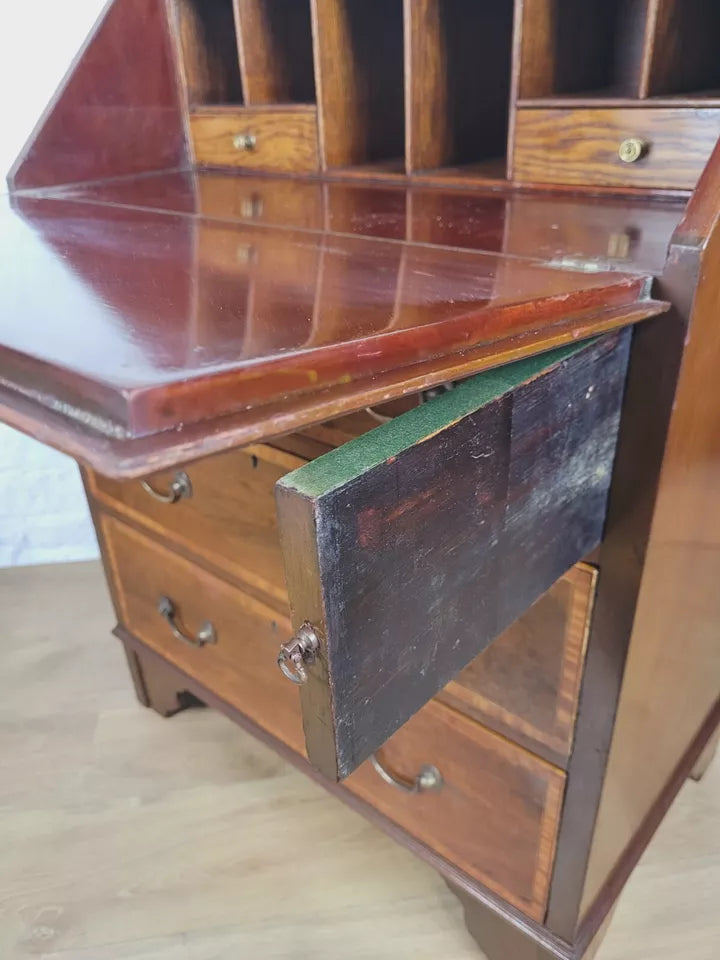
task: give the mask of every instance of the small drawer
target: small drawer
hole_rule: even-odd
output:
[[[720,109],[637,108],[595,109],[537,109],[528,107],[517,110],[514,143],[514,177],[521,182],[527,182],[689,190],[694,188],[720,134]]]
[[[545,913],[565,783],[565,774],[442,704],[431,702],[401,728],[375,756],[387,774],[399,781],[400,787],[384,782],[369,760],[346,781],[347,787],[413,836],[535,920],[542,921]],[[442,779],[441,787],[414,793],[407,792],[423,767],[435,767]]]
[[[205,109],[192,113],[190,119],[191,136],[196,163],[201,166],[234,167],[295,173],[309,173],[319,171],[317,112],[314,106],[298,105],[279,108],[261,107]]]
[[[266,594],[285,609],[287,604],[283,563],[278,536],[274,494],[275,483],[288,472],[304,464],[304,459],[263,445],[257,445],[195,462],[178,471],[166,471],[146,478],[145,482],[112,480],[95,473],[88,473],[88,489],[97,502],[191,553],[201,556],[213,566]]]
[[[484,652],[478,657],[438,694],[438,698],[561,767],[567,767],[572,744],[588,634],[598,571],[586,564],[578,564],[564,575]]]
[[[114,587],[119,619],[125,629],[300,754],[305,754],[298,693],[283,677],[275,664],[279,643],[291,634],[289,619],[110,516],[101,515],[99,527]]]

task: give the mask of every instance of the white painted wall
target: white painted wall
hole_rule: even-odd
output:
[[[5,566],[87,559],[97,555],[97,546],[84,497],[78,469],[72,460],[0,425],[0,567]],[[0,114],[2,121],[0,140],[0,192],[4,191],[4,178],[105,4],[105,0],[74,0],[62,3],[57,0],[35,0],[27,3],[16,3],[3,10],[3,25],[0,31]],[[13,250],[0,250],[0,256],[12,258]]]

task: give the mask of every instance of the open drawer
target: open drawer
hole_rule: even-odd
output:
[[[327,777],[340,780],[350,774],[601,539],[618,429],[630,334],[623,332],[512,364],[463,382],[454,389],[284,476],[276,486],[277,509],[295,636],[280,647],[279,665],[300,687],[308,759]]]

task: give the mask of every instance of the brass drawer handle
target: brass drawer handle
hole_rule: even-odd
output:
[[[253,134],[238,134],[233,137],[233,146],[239,151],[251,151],[255,149],[256,145],[256,136]]]
[[[157,607],[158,611],[168,624],[175,638],[193,647],[201,648],[207,644],[217,644],[217,637],[214,625],[207,620],[200,628],[195,638],[191,636],[183,630],[178,621],[176,607],[173,601],[168,596],[160,596]]]
[[[649,144],[645,141],[639,138],[628,138],[621,143],[618,152],[619,157],[622,162],[629,164],[637,162],[645,156],[649,149]]]
[[[441,773],[434,765],[424,764],[412,781],[397,776],[388,771],[381,763],[376,754],[372,754],[370,760],[375,770],[384,782],[406,793],[417,794],[434,790],[439,790],[443,787],[444,783]]]
[[[292,639],[286,643],[281,645],[277,660],[278,666],[286,678],[298,685],[304,684],[308,679],[305,664],[311,664],[315,661],[320,642],[316,632],[310,623],[304,623]]]
[[[183,471],[177,471],[167,493],[163,493],[154,489],[147,481],[141,481],[141,485],[144,490],[157,501],[168,504],[176,504],[180,499],[187,498],[191,498],[193,494],[192,485],[188,474]]]

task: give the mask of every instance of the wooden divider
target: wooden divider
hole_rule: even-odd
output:
[[[314,103],[315,90],[311,22],[309,0],[234,0],[243,87],[247,105],[263,105],[291,103]]]
[[[242,104],[243,95],[234,26],[233,0],[174,0],[174,23],[181,51],[183,71],[189,106],[194,107],[207,105]]]

